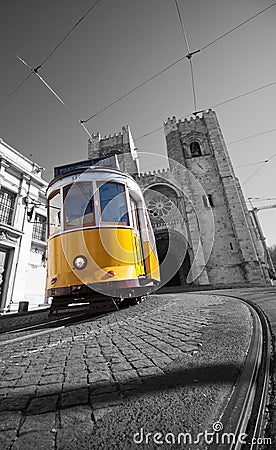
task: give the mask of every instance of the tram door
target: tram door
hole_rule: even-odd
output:
[[[136,202],[131,198],[130,197],[131,211],[133,220],[134,228],[134,248],[135,246],[134,252],[135,256],[136,264],[138,264],[140,275],[145,275],[145,267],[143,253],[141,241],[140,225],[139,220],[137,206]]]
[[[0,246],[0,309],[3,309],[5,306],[5,283],[7,272],[8,263],[9,259],[9,255],[10,251]]]

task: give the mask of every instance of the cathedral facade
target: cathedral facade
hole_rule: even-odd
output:
[[[162,286],[171,286],[183,289],[208,286],[220,287],[225,286],[249,286],[270,284],[269,267],[260,237],[249,212],[238,180],[235,175],[232,165],[215,112],[208,110],[188,120],[178,120],[174,117],[167,120],[164,125],[166,139],[169,168],[143,174],[139,173],[137,154],[129,128],[123,127],[122,132],[102,139],[99,134],[93,135],[89,143],[88,155],[90,159],[118,154],[121,169],[135,177],[143,191],[148,211],[154,230],[161,269]]]

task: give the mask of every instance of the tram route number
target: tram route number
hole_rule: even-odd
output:
[[[82,174],[76,174],[78,175],[74,175],[71,177],[72,181],[76,181],[80,179],[81,175]]]

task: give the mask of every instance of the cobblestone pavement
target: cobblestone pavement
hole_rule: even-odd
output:
[[[77,444],[83,433],[93,434],[103,418],[109,416],[134,394],[142,391],[151,384],[153,392],[157,384],[159,390],[167,368],[181,358],[188,362],[198,355],[204,347],[203,335],[205,330],[218,321],[217,309],[226,302],[215,295],[177,294],[153,296],[148,300],[134,307],[114,313],[96,320],[49,332],[33,338],[0,346],[0,450],[64,449],[79,448]],[[102,436],[102,442],[85,446],[80,448],[104,448],[108,450],[117,447],[109,445]],[[241,364],[249,338],[243,337],[239,344],[244,347],[239,356]],[[249,336],[250,323],[242,325],[245,335]],[[77,429],[77,435],[72,433],[72,429]]]

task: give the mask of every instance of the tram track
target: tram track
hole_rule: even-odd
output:
[[[228,450],[255,450],[259,449],[270,448],[271,440],[267,434],[268,426],[271,417],[268,416],[269,406],[269,393],[274,390],[271,374],[271,360],[273,356],[273,348],[269,322],[261,308],[248,298],[250,296],[260,298],[261,293],[241,293],[240,295],[216,291],[216,294],[223,297],[231,297],[240,300],[248,306],[251,312],[253,323],[252,339],[248,351],[247,357],[241,373],[233,389],[232,394],[224,411],[220,419],[222,427],[216,435],[213,444],[209,446],[208,450],[213,450],[218,448]]]
[[[4,332],[0,334],[0,347],[9,344],[37,337],[44,334],[55,332],[61,330],[70,325],[76,325],[81,324],[87,321],[92,322],[107,316],[109,313],[101,314],[89,314],[84,314],[76,315],[69,317],[60,317],[59,319],[43,322],[39,324],[27,326],[22,328],[13,329],[13,330]]]

